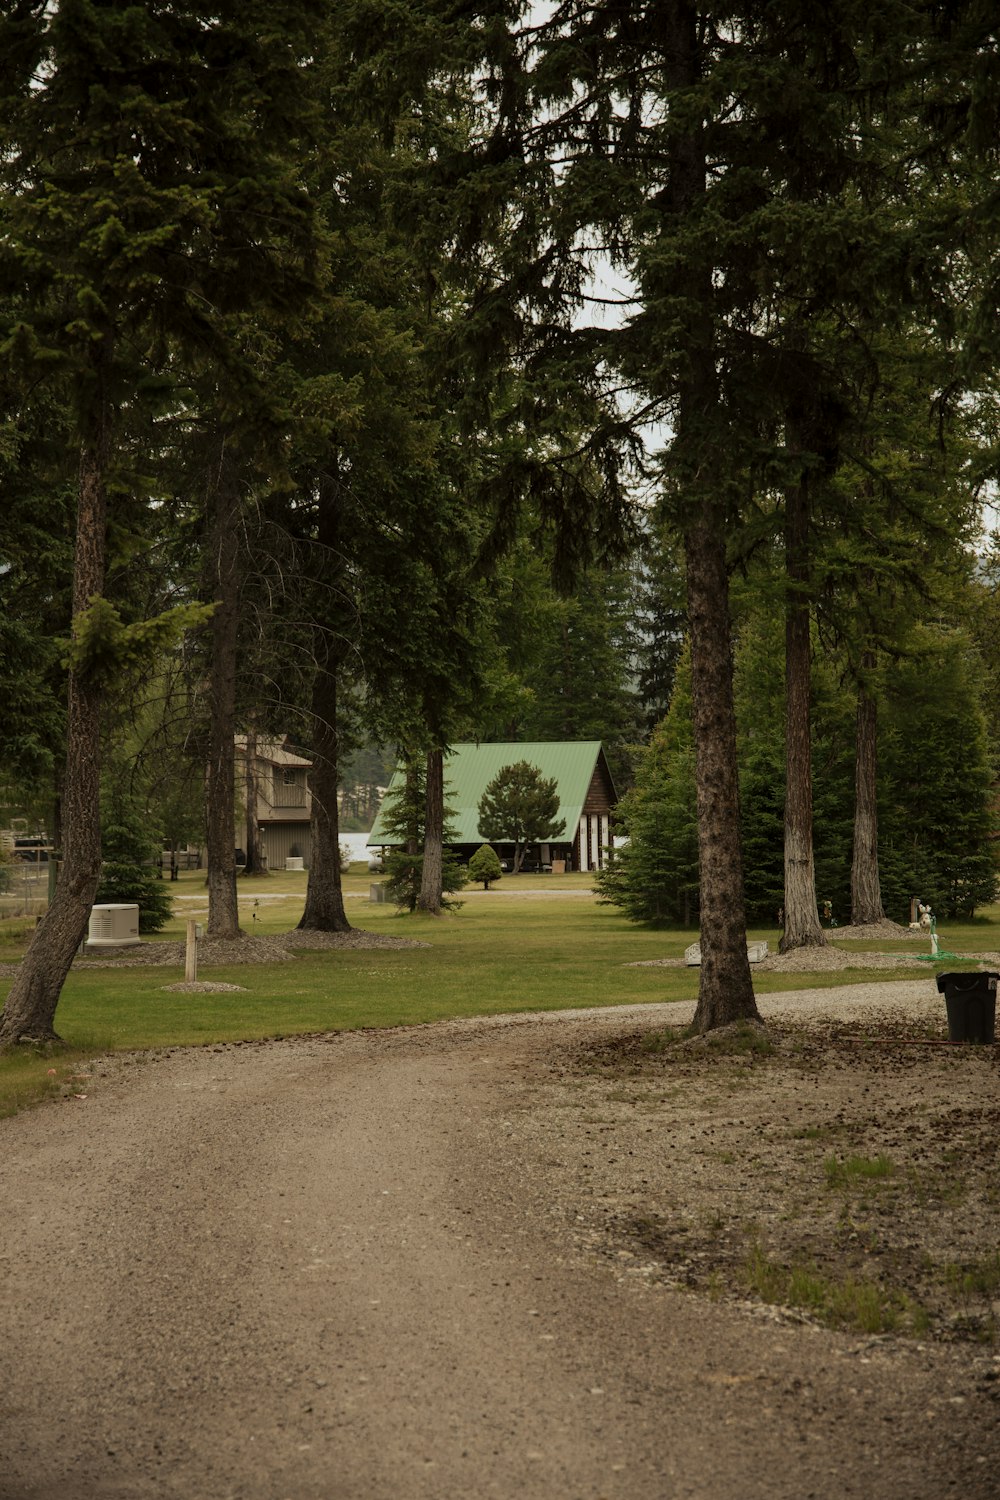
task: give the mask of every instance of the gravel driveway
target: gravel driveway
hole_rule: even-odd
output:
[[[849,1336],[671,1288],[592,1248],[566,1218],[566,1167],[544,1142],[556,1095],[538,1081],[558,1049],[685,1015],[676,1005],[443,1024],[421,1028],[175,1051],[94,1062],[86,1096],[0,1122],[3,1392],[0,1407],[0,1500],[168,1500],[667,1500],[839,1500],[848,1496],[897,1500],[985,1499],[998,1495],[997,1364],[990,1349]],[[860,1011],[890,995],[918,1015],[932,1003],[930,982],[771,997],[765,1012]],[[573,1191],[586,1218],[584,1167],[574,1162]],[[673,1143],[663,1137],[656,1150],[669,1165]]]

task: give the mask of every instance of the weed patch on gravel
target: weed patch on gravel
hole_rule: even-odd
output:
[[[786,1315],[856,1332],[997,1344],[1000,1319],[1000,1192],[994,1167],[1000,1127],[999,1048],[941,1045],[940,1031],[927,1024],[881,1016],[862,1026],[822,1020],[729,1028],[707,1037],[691,1037],[685,1030],[632,1028],[562,1053],[546,1087],[571,1102],[559,1115],[564,1197],[579,1241],[633,1275],[668,1281],[702,1294],[784,1309]]]

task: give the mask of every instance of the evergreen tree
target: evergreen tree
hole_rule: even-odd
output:
[[[998,887],[997,820],[993,802],[996,760],[983,707],[981,669],[964,633],[935,629],[924,634],[922,656],[896,666],[883,687],[887,726],[884,738],[880,856],[887,913],[897,921],[907,921],[912,898],[927,902],[939,918],[970,918],[978,907],[995,901]]]
[[[305,46],[309,7],[294,0],[241,6],[238,19],[205,15],[195,3],[145,10],[122,0],[66,0],[57,7],[20,7],[0,20],[0,53],[5,59],[0,185],[5,197],[6,230],[0,257],[0,304],[8,315],[2,341],[9,369],[62,382],[79,459],[64,813],[65,863],[53,903],[30,948],[5,1006],[0,1044],[54,1037],[53,1020],[64,977],[84,931],[100,872],[99,795],[100,713],[116,639],[115,615],[100,601],[105,589],[109,521],[113,535],[120,501],[123,425],[137,407],[163,400],[163,387],[149,378],[181,350],[195,350],[234,374],[226,320],[236,307],[279,302],[293,283],[300,292],[301,251],[312,247],[307,206],[290,171],[302,100],[296,77],[297,50]],[[258,233],[265,212],[271,232]]]
[[[619,906],[631,920],[656,926],[690,925],[697,920],[699,904],[697,796],[691,712],[690,662],[686,652],[678,666],[670,709],[662,723],[656,727],[647,746],[638,752],[635,784],[616,807],[615,827],[628,838],[594,880],[602,901]]]
[[[967,400],[945,423],[934,393],[947,383],[950,364],[922,333],[910,329],[905,339],[885,340],[862,398],[866,413],[855,451],[845,452],[836,481],[837,495],[814,538],[819,572],[818,616],[824,639],[835,640],[846,655],[847,674],[856,691],[855,829],[852,867],[851,922],[878,922],[884,914],[878,853],[879,686],[883,664],[913,654],[914,628],[921,620],[960,615],[969,557],[979,526],[979,499],[970,460],[980,403]]]
[[[474,881],[482,881],[484,891],[488,890],[491,883],[502,878],[502,866],[499,858],[490,845],[484,844],[471,857],[468,864],[468,877]]]
[[[427,813],[426,778],[426,758],[417,753],[405,756],[405,774],[403,782],[387,794],[382,809],[383,826],[390,836],[401,843],[402,847],[392,849],[386,859],[387,891],[396,905],[411,912],[417,909],[421,893]],[[441,907],[455,910],[462,903],[449,900],[447,895],[462,889],[467,880],[454,852],[444,846],[441,858]],[[445,795],[443,822],[445,840],[450,836],[449,811]]]
[[[634,578],[627,570],[592,571],[583,576],[572,591],[560,597],[549,593],[523,623],[536,638],[536,654],[531,673],[521,679],[532,695],[518,724],[518,738],[535,741],[601,740],[617,786],[630,779],[630,747],[640,738],[641,728],[634,675],[638,643],[635,627],[637,602]]]
[[[966,637],[912,624],[911,655],[886,667],[871,682],[879,704],[883,741],[879,782],[879,862],[887,912],[904,923],[913,896],[929,901],[940,916],[966,916],[993,898],[996,877],[995,824],[991,801],[995,759],[983,726],[984,673]],[[598,880],[602,894],[642,921],[683,922],[685,897],[690,911],[697,909],[697,865],[689,842],[693,816],[689,715],[682,666],[671,711],[640,760],[636,786],[622,801],[617,812],[630,841]],[[742,828],[748,912],[756,924],[775,926],[783,901],[784,744],[781,731],[784,686],[781,657],[781,619],[762,606],[743,616],[736,665]],[[812,740],[816,815],[815,855],[819,898],[841,926],[851,913],[851,790],[854,767],[853,715],[843,652],[820,652],[814,635]]]
[[[96,903],[136,903],[139,907],[139,933],[158,932],[169,920],[172,913],[170,887],[160,877],[161,839],[150,823],[146,809],[129,801],[119,786],[106,793],[103,805],[101,878],[95,898]]]
[[[771,592],[766,582],[761,583],[762,564],[747,582],[746,597],[742,598],[738,645],[735,660],[735,684],[739,737],[741,825],[748,917],[757,924],[781,927],[784,903],[784,833],[785,787],[783,627],[781,612],[770,607]]]
[[[446,822],[443,767],[444,753],[440,746],[434,746],[427,753],[425,769],[425,809],[423,855],[421,870],[421,885],[417,900],[417,908],[426,914],[439,915],[444,905],[444,841],[446,834]]]
[[[784,840],[786,781],[784,724],[783,619],[770,608],[771,588],[759,567],[750,577],[742,604],[735,672],[740,764],[741,813],[748,913],[756,924],[781,926],[784,919],[785,881]],[[813,850],[819,900],[830,906],[839,924],[845,922],[850,908],[851,788],[854,754],[852,704],[842,682],[844,663],[841,654],[823,649],[815,626],[810,645],[810,757],[813,767],[813,801],[816,812]]]
[[[16,372],[0,362],[0,568],[0,732],[0,763],[22,797],[43,798],[50,806],[44,818],[50,835],[58,841],[58,782],[64,750],[66,682],[59,639],[67,634],[69,624],[75,494],[69,412],[60,394],[26,400]]]
[[[675,546],[667,536],[655,536],[647,539],[639,554],[639,614],[637,624],[637,690],[642,707],[646,730],[651,731],[666,715],[670,707],[676,674],[684,652],[687,625],[685,612],[682,568],[675,554]]]
[[[478,808],[480,835],[492,842],[514,844],[513,874],[519,873],[528,845],[551,841],[565,831],[565,819],[558,819],[559,800],[556,780],[543,777],[539,768],[526,761],[520,761],[504,767],[485,789]]]
[[[185,650],[169,652],[153,671],[144,672],[118,706],[118,713],[105,713],[106,748],[102,816],[107,809],[139,807],[147,824],[163,833],[163,849],[170,849],[171,875],[176,876],[176,852],[190,843],[200,843],[203,833],[204,771],[192,745],[194,709]]]
[[[329,229],[329,295],[313,317],[301,320],[287,341],[288,398],[301,420],[295,439],[295,472],[300,494],[290,522],[300,540],[312,622],[313,697],[307,734],[314,758],[313,805],[317,815],[304,926],[346,927],[335,857],[337,763],[345,738],[340,718],[344,702],[357,702],[369,734],[382,740],[430,744],[434,767],[425,815],[422,909],[436,910],[440,901],[440,756],[459,725],[486,712],[480,699],[491,690],[498,650],[484,627],[486,585],[475,565],[480,530],[470,497],[480,456],[476,442],[458,442],[455,409],[461,399],[462,372],[447,347],[465,311],[460,262],[446,251],[438,200],[413,186],[452,139],[467,141],[468,102],[450,87],[439,52],[427,45],[438,18],[423,7],[402,8],[388,15],[353,2],[331,9],[316,39],[314,78],[327,130],[307,169]]]
[[[579,368],[584,356],[628,382],[640,418],[669,422],[663,510],[684,546],[700,803],[703,963],[696,1025],[701,1029],[756,1012],[745,954],[728,609],[728,563],[754,540],[761,492],[784,492],[788,556],[788,737],[791,765],[786,798],[790,924],[785,944],[820,940],[812,865],[809,700],[810,607],[815,595],[811,527],[837,459],[850,406],[842,372],[864,362],[873,331],[898,324],[900,308],[920,300],[929,320],[936,315],[921,294],[947,263],[948,213],[914,214],[912,144],[927,122],[915,106],[915,79],[934,66],[936,15],[931,7],[909,8],[904,24],[892,0],[861,20],[851,3],[807,15],[800,5],[741,6],[725,16],[683,0],[623,11],[609,2],[560,5],[493,66],[510,84],[503,101],[532,98],[539,106],[528,137],[499,112],[491,154],[530,157],[531,191],[554,207],[527,263],[543,286],[547,336],[554,304],[574,301],[575,320],[536,362],[551,380]],[[610,329],[586,318],[595,240],[629,284],[627,319]],[[560,158],[559,172],[539,182],[541,153]],[[527,243],[541,216],[522,208],[519,226]],[[530,59],[524,76],[514,66],[519,55]]]
[[[388,792],[383,803],[384,826],[387,833],[400,843],[400,847],[391,849],[385,861],[387,892],[396,905],[412,912],[416,909],[421,880],[423,823],[426,809],[425,769],[418,756],[409,754],[405,758],[405,772],[402,784]]]

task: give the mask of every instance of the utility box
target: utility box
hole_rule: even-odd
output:
[[[120,903],[93,906],[90,914],[87,943],[87,947],[122,947],[139,945],[141,941],[139,934],[139,905]]]

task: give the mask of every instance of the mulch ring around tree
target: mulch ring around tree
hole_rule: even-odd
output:
[[[429,948],[431,944],[419,940],[357,929],[339,933],[297,928],[285,934],[279,935],[273,940],[286,948],[311,950],[330,949],[406,949]]]
[[[236,939],[204,938],[198,941],[198,967],[217,967],[280,963],[292,960],[295,954],[291,950],[349,950],[409,948],[425,948],[431,945],[416,940],[353,929],[344,933],[338,933],[295,929],[289,932],[266,937],[246,935]],[[124,967],[132,965],[184,965],[186,945],[182,942],[147,942],[128,948],[109,950],[91,950],[74,962],[80,967]]]
[[[202,981],[185,981],[161,987],[163,991],[171,993],[183,993],[188,994],[233,992],[246,993],[246,987],[222,982]]]
[[[296,929],[267,938],[245,935],[237,939],[203,938],[198,943],[198,967],[214,967],[269,964],[291,961],[295,951],[429,948],[431,944],[413,939],[355,929],[342,933]],[[145,941],[136,946],[88,950],[74,960],[74,968],[85,969],[138,967],[143,966],[184,967],[186,943]],[[19,963],[0,963],[0,977],[13,977],[19,971]]]
[[[826,929],[827,946],[808,946],[796,948],[784,954],[774,951],[752,964],[753,972],[814,972],[856,969],[889,970],[930,965],[931,955],[928,937],[887,919],[883,922]],[[839,942],[860,941],[897,943],[909,939],[913,945],[908,951],[873,952],[841,947]],[[685,967],[687,960],[682,956],[634,961],[628,967]],[[967,955],[983,966],[994,968],[1000,961],[1000,955],[991,951]]]

